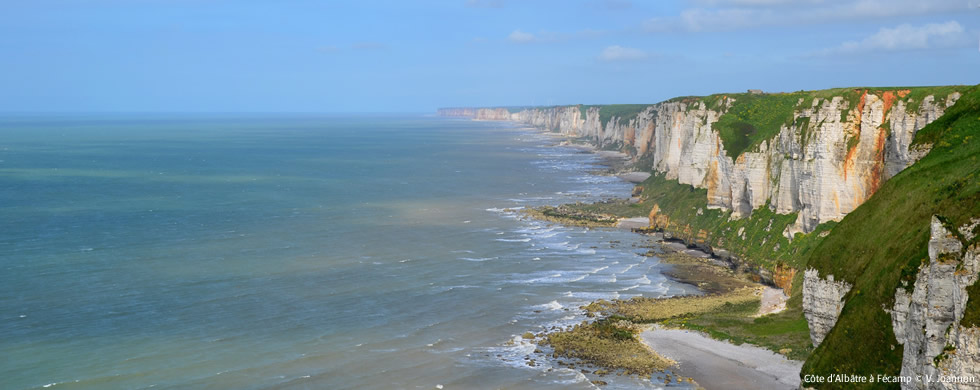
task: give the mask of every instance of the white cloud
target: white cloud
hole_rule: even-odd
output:
[[[605,61],[627,61],[644,59],[648,57],[648,54],[642,50],[633,48],[624,47],[617,45],[605,47],[599,56],[599,59]]]
[[[817,53],[822,55],[845,54],[874,51],[893,51],[920,50],[941,48],[964,47],[971,46],[974,42],[962,26],[957,21],[951,21],[944,23],[935,23],[918,26],[903,24],[893,28],[881,28],[878,32],[859,41],[852,41],[846,42],[835,48],[828,49]]]
[[[527,43],[535,41],[535,36],[532,34],[524,32],[518,29],[513,31],[507,38],[513,42],[522,43]]]
[[[963,0],[862,0],[855,1],[835,0],[698,0],[699,6],[682,10],[678,15],[672,17],[648,19],[643,25],[643,29],[651,32],[682,31],[696,32],[701,31],[725,31],[749,29],[761,27],[818,24],[857,20],[866,20],[905,16],[919,16],[971,10],[976,7]]]

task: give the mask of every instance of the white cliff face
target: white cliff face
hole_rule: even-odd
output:
[[[826,279],[820,277],[815,269],[805,270],[802,290],[803,296],[803,311],[809,326],[811,340],[814,346],[819,345],[836,323],[844,306],[844,297],[852,286],[844,281],[835,281],[833,275],[828,275]]]
[[[915,112],[910,112],[901,92],[887,91],[879,94],[863,92],[857,102],[849,102],[839,96],[828,99],[814,99],[811,106],[797,106],[792,125],[784,125],[776,136],[734,158],[728,155],[717,132],[712,127],[733,103],[734,99],[724,99],[719,107],[706,107],[704,102],[666,102],[652,105],[629,121],[614,117],[601,124],[598,107],[590,107],[584,114],[578,106],[525,110],[510,116],[515,120],[571,136],[589,138],[600,147],[615,145],[636,153],[634,158],[652,157],[654,170],[680,182],[708,190],[708,207],[732,211],[733,218],[742,218],[768,203],[775,212],[786,214],[798,212],[797,222],[783,233],[790,239],[797,232],[808,233],[825,221],[838,221],[869,198],[883,182],[920,158],[928,150],[910,150],[909,146],[918,130],[937,118],[960,97],[956,92],[938,102],[932,95],[922,100]]]
[[[945,228],[937,218],[933,217],[931,225],[931,236],[929,244],[929,263],[921,265],[911,295],[903,287],[896,290],[894,307],[889,312],[892,318],[893,330],[899,343],[904,345],[901,376],[947,376],[980,379],[980,328],[959,325],[969,298],[966,288],[977,282],[980,266],[980,249],[975,245],[963,252],[963,244]],[[980,389],[980,383],[914,381],[902,385],[902,389]],[[969,241],[973,225],[967,229],[959,229]]]

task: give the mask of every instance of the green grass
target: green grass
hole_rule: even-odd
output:
[[[782,312],[760,317],[752,317],[758,309],[758,302],[753,306],[739,307],[735,306],[694,317],[668,320],[664,323],[668,326],[703,331],[716,339],[729,341],[737,345],[747,343],[761,346],[776,352],[788,350],[785,356],[799,361],[805,359],[813,350],[809,336],[809,329],[800,307],[792,307]]]
[[[934,97],[934,103],[940,103],[945,104],[946,100],[951,93],[964,90],[970,87],[966,86],[934,86],[932,87],[915,87],[905,88],[910,90],[910,93],[903,100],[907,100],[907,104],[906,108],[907,112],[917,112],[923,100],[928,96],[933,95]]]
[[[968,301],[966,309],[960,323],[963,326],[972,327],[980,326],[980,304],[976,301],[980,300],[980,283],[976,283],[966,289],[969,297],[974,298]]]
[[[892,328],[890,316],[881,308],[893,306],[895,292],[903,278],[907,279],[926,257],[931,215],[945,215],[954,226],[960,226],[970,218],[980,216],[980,88],[975,87],[967,91],[957,104],[948,110],[945,115],[919,132],[915,141],[935,143],[934,149],[924,158],[886,182],[874,196],[843,219],[834,229],[808,256],[807,265],[818,269],[822,275],[832,275],[853,284],[838,322],[804,365],[803,373],[824,375],[838,373],[865,375],[874,374],[898,375],[900,368],[903,347],[897,344]],[[975,321],[980,315],[980,299],[969,299],[965,316]],[[839,388],[840,384],[822,384],[820,388]],[[879,385],[851,386],[871,388]]]
[[[764,141],[774,138],[779,132],[782,127],[788,125],[792,122],[797,103],[805,95],[800,93],[790,93],[788,94],[767,94],[763,95],[743,94],[737,95],[731,108],[720,117],[712,127],[718,131],[728,155],[734,158],[755,147]]]
[[[750,97],[732,94],[737,100],[718,129],[729,126],[723,139],[728,155],[734,157],[775,135],[781,125],[790,122],[796,100],[805,97],[799,108],[811,106],[815,100],[842,96],[848,107],[842,114],[842,120],[855,108],[865,90],[880,95],[882,91],[910,89],[908,96],[895,100],[907,102],[908,111],[916,111],[924,97],[932,94],[938,102],[957,90],[964,95],[945,115],[918,132],[913,144],[934,144],[932,153],[886,182],[874,196],[840,222],[823,223],[812,234],[798,234],[791,243],[781,235],[783,229],[794,221],[797,215],[777,215],[766,206],[756,210],[747,218],[729,221],[730,213],[707,209],[707,192],[655,174],[644,183],[643,201],[637,204],[618,202],[575,206],[595,212],[628,217],[645,216],[655,203],[671,221],[674,234],[689,239],[702,229],[708,233],[708,244],[725,248],[750,263],[768,268],[780,261],[800,270],[809,266],[853,284],[838,323],[805,363],[803,374],[899,374],[903,348],[895,340],[889,315],[881,308],[893,306],[894,293],[902,281],[913,282],[920,263],[926,259],[931,215],[944,215],[952,226],[960,226],[972,217],[980,216],[980,87],[949,87],[848,88]],[[787,311],[758,320],[739,320],[725,313],[691,319],[684,326],[706,331],[716,337],[793,350],[790,356],[798,357],[810,353],[801,312],[801,272],[797,273]],[[980,299],[969,299],[962,325],[980,325]],[[672,99],[692,104],[704,98],[707,105],[721,105],[717,94],[707,98],[687,97]],[[804,143],[819,125],[797,120]],[[971,297],[980,295],[980,283],[967,289]],[[819,384],[820,388],[838,388],[840,384]]]
[[[856,108],[865,92],[881,95],[884,91],[895,91],[908,90],[909,94],[903,98],[896,96],[896,101],[906,101],[908,112],[916,112],[925,97],[933,95],[937,102],[945,101],[949,94],[969,88],[961,86],[943,86],[939,87],[899,87],[877,88],[873,87],[851,88],[839,88],[822,90],[758,95],[745,93],[725,94],[718,94],[701,97],[678,97],[667,101],[688,103],[688,109],[693,109],[699,101],[704,103],[708,109],[723,110],[725,99],[734,98],[734,102],[712,127],[718,131],[728,155],[734,159],[746,151],[753,150],[764,141],[770,140],[778,134],[782,127],[794,124],[793,116],[796,111],[811,107],[815,100],[829,100],[840,96],[847,106],[841,112],[840,122],[846,121],[849,113]],[[801,129],[805,143],[811,133],[809,118],[798,118],[795,124]],[[851,147],[857,143],[857,138],[853,138]]]
[[[709,245],[727,249],[733,254],[754,264],[771,269],[779,260],[800,270],[803,266],[803,257],[822,239],[819,234],[832,228],[836,222],[828,222],[821,225],[811,234],[797,234],[792,243],[781,234],[785,228],[796,221],[796,214],[777,214],[765,206],[755,210],[749,217],[730,221],[731,212],[707,209],[707,191],[666,179],[662,174],[655,173],[642,184],[644,190],[639,203],[631,204],[624,201],[566,205],[571,209],[597,214],[615,215],[622,217],[647,217],[654,204],[658,205],[663,213],[669,217],[673,226],[667,230],[678,237],[692,241],[700,230],[706,230]],[[688,225],[690,235],[684,232]],[[739,234],[740,229],[744,234],[744,239]]]
[[[905,101],[909,112],[916,112],[926,96],[934,95],[937,102],[945,101],[949,94],[969,88],[962,86],[942,86],[938,87],[875,87],[843,88],[785,93],[759,94],[740,93],[718,94],[700,97],[688,96],[672,98],[665,102],[680,102],[688,104],[688,110],[693,109],[701,101],[709,109],[724,112],[712,126],[719,133],[728,156],[736,158],[746,151],[754,150],[764,141],[773,139],[784,126],[794,125],[794,113],[801,109],[811,107],[815,100],[827,100],[841,96],[846,106],[841,112],[840,121],[846,121],[849,113],[856,108],[863,93],[867,92],[880,95],[884,92],[908,90],[908,95],[904,98],[896,96],[896,101]],[[600,124],[605,127],[613,117],[618,117],[618,124],[625,124],[652,105],[646,104],[580,105],[575,106],[580,110],[581,118],[585,119],[589,108],[598,107]],[[795,125],[801,129],[802,141],[806,142],[820,124],[811,124],[807,117],[797,119]],[[542,106],[538,107],[506,107],[511,113],[526,109],[557,109],[565,106]],[[726,112],[725,107],[729,99],[735,100]],[[849,142],[856,145],[857,137]]]

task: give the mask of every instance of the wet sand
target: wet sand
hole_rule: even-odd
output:
[[[729,343],[712,339],[697,332],[684,330],[664,329],[655,326],[641,333],[642,340],[659,354],[678,362],[677,374],[687,377],[691,377],[701,386],[708,390],[721,389],[795,389],[800,387],[800,372],[803,362],[790,360],[766,349],[745,344],[737,346]]]

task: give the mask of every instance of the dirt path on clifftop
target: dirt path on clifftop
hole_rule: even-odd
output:
[[[675,372],[686,377],[691,377],[701,386],[708,390],[739,389],[797,389],[801,385],[799,376],[803,362],[793,361],[765,349],[745,344],[740,346],[712,339],[692,331],[659,328],[655,327],[641,333],[642,340],[659,354],[677,361],[679,367]]]

